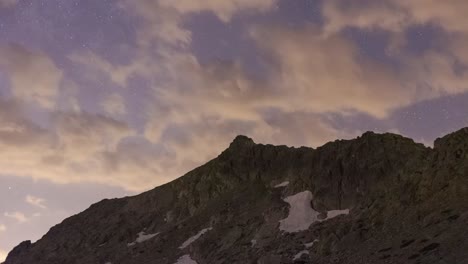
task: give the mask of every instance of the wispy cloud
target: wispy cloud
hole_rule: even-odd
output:
[[[25,199],[27,203],[40,208],[45,209],[47,208],[45,204],[45,199],[37,197],[31,195],[27,195]]]
[[[125,100],[121,95],[115,93],[108,96],[102,101],[101,105],[105,112],[113,116],[120,116],[125,114],[126,113],[126,109]]]
[[[0,63],[10,81],[12,100],[20,105],[33,102],[49,111],[40,126],[14,103],[0,100],[0,165],[2,173],[49,180],[55,183],[90,182],[118,186],[131,190],[141,190],[167,182],[214,157],[238,134],[247,134],[262,143],[317,146],[329,140],[354,136],[356,132],[336,125],[334,116],[349,118],[362,114],[385,122],[398,110],[419,102],[467,92],[468,73],[467,30],[461,26],[466,24],[465,2],[453,0],[443,2],[434,0],[422,1],[386,0],[384,5],[362,0],[356,0],[351,6],[343,0],[325,1],[321,9],[324,20],[321,24],[308,23],[298,28],[267,22],[243,25],[241,38],[246,38],[260,61],[267,62],[262,78],[255,79],[241,59],[235,57],[230,61],[208,61],[190,47],[198,30],[189,26],[191,16],[210,12],[227,27],[233,27],[236,16],[278,11],[277,0],[231,0],[221,1],[123,0],[121,7],[131,17],[138,17],[140,24],[134,37],[131,55],[123,61],[111,59],[97,50],[79,49],[62,54],[80,71],[71,71],[58,63],[57,56],[18,45],[0,45]],[[363,54],[361,44],[344,32],[349,28],[374,34],[373,29],[386,32],[397,40],[410,28],[422,23],[438,25],[452,36],[436,50],[420,54],[392,53],[392,63]],[[108,85],[117,88],[90,100],[79,78],[97,90]],[[73,113],[56,110],[57,102],[67,98],[67,90],[76,90],[70,97]],[[29,197],[28,203],[41,208],[45,207],[44,201]],[[144,85],[143,99],[134,87]],[[67,79],[76,74],[81,76],[72,82]],[[383,44],[382,51],[390,47],[389,41]]]
[[[13,219],[20,223],[24,223],[29,221],[29,218],[24,214],[20,212],[16,211],[17,212],[5,212],[4,215],[5,216],[9,218]]]
[[[29,103],[36,103],[45,108],[54,108],[59,91],[60,85],[62,78],[62,71],[57,67],[52,59],[44,53],[29,49],[21,45],[13,44],[8,45],[0,45],[0,67],[3,67],[9,73],[12,93],[17,99]]]
[[[0,0],[0,8],[6,8],[16,6],[14,5],[18,4],[19,0]]]
[[[9,254],[5,251],[0,249],[0,263],[1,263],[6,260],[7,254]]]

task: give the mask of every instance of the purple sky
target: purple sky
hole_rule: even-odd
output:
[[[352,138],[367,130],[397,132],[430,146],[435,138],[468,125],[468,18],[463,10],[468,10],[468,2],[457,0],[386,0],[380,1],[310,0],[0,0],[0,262],[15,245],[26,239],[38,240],[52,225],[102,199],[135,194],[172,180],[220,153],[237,134],[246,134],[259,143],[317,146],[337,138]]]

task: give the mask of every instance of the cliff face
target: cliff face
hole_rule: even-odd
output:
[[[23,242],[9,254],[5,264],[53,264],[94,263],[98,264],[193,263],[421,263],[468,263],[468,133],[468,129],[463,129],[436,141],[434,149],[425,147],[399,135],[366,133],[357,139],[332,142],[316,149],[255,144],[250,138],[238,136],[226,150],[215,159],[170,183],[133,197],[101,201],[83,212],[67,219],[50,230],[42,239],[35,243]]]

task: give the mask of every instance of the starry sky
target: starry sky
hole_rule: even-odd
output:
[[[0,262],[15,245],[24,240],[37,240],[52,226],[102,199],[136,194],[172,180],[215,157],[240,133],[252,137],[256,142],[315,147],[338,138],[352,138],[368,130],[399,133],[431,147],[434,138],[468,125],[468,15],[468,0],[355,0],[0,0]]]

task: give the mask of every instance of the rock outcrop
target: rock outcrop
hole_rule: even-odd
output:
[[[255,144],[251,138],[239,135],[225,151],[213,160],[174,181],[137,196],[101,201],[80,214],[71,217],[54,227],[37,243],[23,242],[9,254],[5,264],[81,264],[210,263],[432,263],[468,263],[468,161],[468,129],[463,129],[435,141],[433,149],[398,135],[367,132],[357,139],[334,141],[316,149]]]

